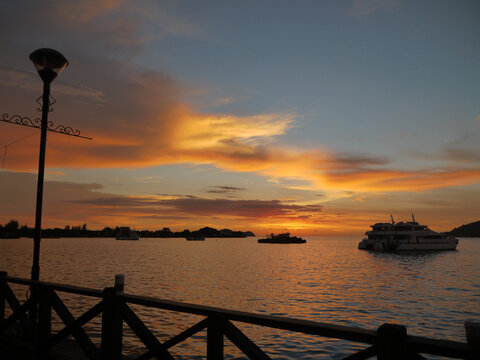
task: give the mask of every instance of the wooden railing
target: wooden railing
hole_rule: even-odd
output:
[[[122,282],[116,282],[116,287],[107,287],[103,291],[80,287],[9,277],[6,272],[0,272],[0,340],[4,337],[7,331],[15,325],[22,327],[24,335],[38,358],[45,358],[53,346],[71,335],[89,359],[104,359],[113,360],[122,359],[123,337],[123,327],[124,321],[145,346],[147,351],[136,359],[174,359],[168,350],[206,328],[206,356],[208,360],[224,358],[224,339],[227,338],[250,359],[271,359],[268,355],[239,329],[231,321],[329,338],[341,339],[366,344],[366,348],[343,358],[350,360],[367,359],[376,355],[378,360],[391,359],[425,359],[421,354],[429,354],[462,359],[480,359],[478,348],[478,337],[469,337],[468,343],[433,339],[408,335],[405,326],[393,324],[383,324],[376,331],[304,320],[257,314],[165,300],[149,297],[124,294]],[[161,342],[132,309],[132,304],[159,309],[203,316],[202,320],[166,341]],[[66,293],[86,296],[99,299],[98,303],[76,318],[56,293]],[[31,305],[31,297],[21,304],[10,287],[10,283],[26,285],[35,288],[38,295],[38,318],[33,323],[27,313]],[[100,347],[96,346],[82,327],[101,313],[101,340]],[[56,333],[52,332],[52,309],[61,320],[63,328]],[[6,318],[5,313],[6,303],[11,307],[10,315]]]

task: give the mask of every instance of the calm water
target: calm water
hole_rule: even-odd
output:
[[[118,241],[109,238],[43,239],[41,247],[41,280],[59,282],[100,289],[112,285],[115,273],[124,273],[126,277],[125,292],[218,307],[375,329],[385,322],[406,324],[409,334],[464,341],[464,319],[480,318],[480,239],[461,239],[457,251],[410,255],[373,253],[357,250],[358,238],[309,238],[307,244],[257,244],[256,238],[236,239],[208,239],[203,242],[188,242],[183,239],[142,239],[138,241]],[[250,337],[273,357],[287,359],[340,358],[363,345],[237,324]],[[9,275],[29,278],[33,243],[31,239],[0,240],[0,270],[8,271]],[[200,319],[193,316],[135,308],[160,339],[165,339],[182,331]],[[182,359],[202,358],[205,353],[204,332],[177,347],[172,352]],[[85,311],[90,303],[90,299],[61,296],[75,309]],[[226,357],[233,358],[242,357],[240,353],[226,341]],[[127,335],[126,352],[135,352],[137,344],[133,336]],[[88,328],[90,333],[98,336],[98,329]],[[24,288],[16,292],[24,296]]]

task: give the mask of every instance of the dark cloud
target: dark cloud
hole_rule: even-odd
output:
[[[211,186],[212,189],[207,191],[207,193],[219,194],[236,195],[239,191],[243,191],[247,189],[241,187],[223,186]]]
[[[384,165],[388,163],[388,159],[381,157],[367,155],[357,154],[337,154],[335,157],[335,163],[336,167],[341,167],[342,165],[348,168],[356,167],[358,168],[368,166],[373,166]]]
[[[117,196],[107,196],[86,199],[66,200],[69,203],[89,205],[95,207],[110,208],[113,210],[116,208],[121,208],[126,211],[134,209],[142,209],[143,212],[150,213],[159,213],[175,211],[176,213],[193,215],[212,216],[216,215],[245,217],[250,218],[260,218],[291,215],[307,212],[316,213],[322,211],[322,206],[318,205],[298,205],[285,203],[279,200],[242,200],[220,199],[209,199],[189,196],[185,197],[159,198],[151,197]]]
[[[45,181],[44,200],[44,225],[49,226],[62,226],[73,223],[88,223],[95,227],[115,224],[142,223],[143,219],[161,220],[170,222],[197,223],[210,224],[214,220],[220,222],[233,218],[235,222],[261,222],[261,219],[281,219],[288,220],[313,218],[322,211],[322,206],[309,204],[305,205],[297,204],[292,200],[238,200],[221,198],[211,199],[190,195],[170,195],[130,196],[107,193],[102,191],[103,185],[92,183],[87,184],[57,181]],[[0,210],[0,218],[4,223],[12,218],[16,218],[22,223],[33,224],[36,182],[36,174],[0,171],[0,196],[2,203]]]
[[[457,163],[476,163],[480,162],[480,150],[475,150],[463,148],[459,146],[457,147],[453,146],[449,146],[444,148],[446,155],[447,159],[453,161]]]

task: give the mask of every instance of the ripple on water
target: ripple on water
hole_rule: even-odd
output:
[[[374,329],[386,322],[405,324],[410,334],[464,341],[464,319],[480,317],[479,301],[480,293],[480,241],[461,239],[458,250],[453,252],[402,255],[359,251],[356,247],[357,239],[311,238],[303,246],[258,246],[255,239],[207,239],[203,244],[195,244],[179,239],[144,239],[134,242],[119,242],[112,239],[46,239],[42,240],[41,279],[49,281],[101,289],[113,285],[114,273],[126,274],[126,292],[135,294],[265,314],[293,317],[328,323]],[[280,359],[340,359],[367,346],[334,339],[321,338],[239,323],[234,323],[271,356]],[[131,307],[162,342],[179,333],[202,319],[201,317],[132,305]],[[30,277],[32,239],[18,239],[0,241],[0,264],[11,276]],[[171,350],[179,359],[205,359],[205,334],[205,330]],[[98,299],[66,294],[59,294],[71,311],[77,315],[89,309]],[[127,352],[141,354],[141,344],[132,331],[125,329],[125,344]],[[84,328],[99,343],[101,318],[97,317]],[[225,358],[242,358],[242,354],[226,340]],[[21,299],[25,300],[25,286],[11,286]],[[60,320],[55,316],[54,327],[61,327]]]

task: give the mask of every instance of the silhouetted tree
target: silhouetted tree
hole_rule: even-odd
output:
[[[4,231],[13,232],[14,232],[18,231],[19,225],[18,221],[16,220],[12,220],[4,226]]]

